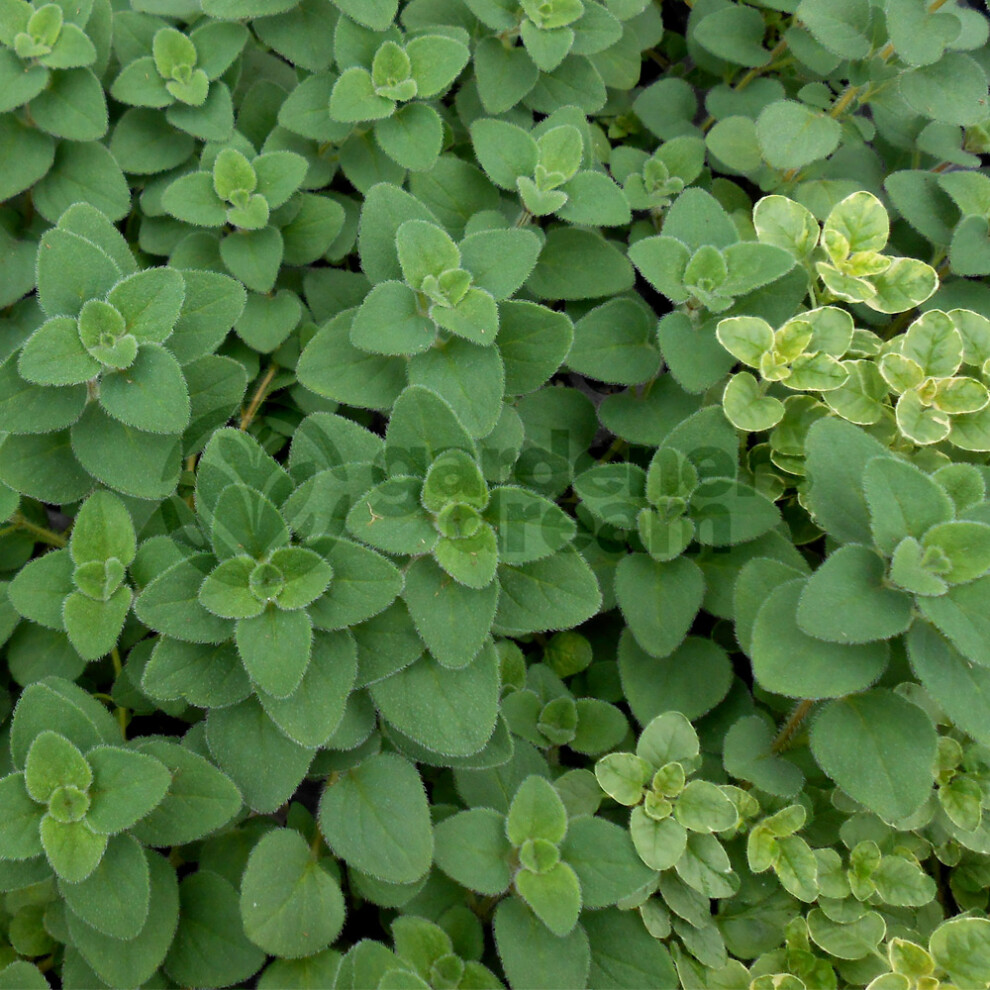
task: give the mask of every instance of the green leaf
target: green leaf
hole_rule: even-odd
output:
[[[733,545],[757,538],[775,527],[780,521],[780,512],[770,500],[746,484],[727,478],[712,477],[702,481],[693,492],[690,501],[690,514],[695,526],[695,537],[700,543],[715,546]]]
[[[5,990],[43,990],[50,986],[47,979],[35,965],[23,960],[16,960],[4,966],[0,971],[0,986]]]
[[[538,80],[539,70],[522,47],[507,47],[495,37],[485,37],[480,40],[475,49],[473,60],[479,95],[483,106],[488,113],[497,115],[505,112],[513,107],[529,93]]]
[[[436,224],[436,219],[427,207],[410,194],[386,182],[374,184],[367,192],[362,207],[358,235],[358,246],[362,269],[373,284],[389,279],[401,279],[402,275],[396,248],[396,232],[404,222],[414,219]]]
[[[954,515],[953,505],[942,487],[917,467],[901,461],[879,457],[867,463],[863,476],[865,495],[870,511],[871,527],[876,544],[886,554],[892,553],[897,544],[908,535],[920,539],[932,526],[949,521]]]
[[[288,697],[298,686],[310,661],[313,635],[312,623],[305,611],[286,612],[269,604],[262,614],[252,618],[245,618],[237,621],[235,636],[238,651],[249,675],[263,691],[277,698]]]
[[[883,856],[878,869],[870,876],[870,880],[876,884],[878,893],[886,903],[895,906],[921,906],[930,902],[935,895],[936,889],[935,881],[930,877],[913,861],[897,855]]]
[[[376,32],[382,32],[388,29],[395,17],[398,9],[398,0],[334,0],[334,4],[347,16],[364,26]]]
[[[72,580],[73,566],[68,549],[50,551],[24,565],[9,586],[8,595],[11,604],[20,615],[48,628],[59,630],[64,629],[62,614],[63,602],[74,586]]]
[[[198,603],[198,593],[204,579],[214,567],[214,557],[206,554],[196,554],[169,567],[149,583],[135,601],[135,613],[139,619],[151,628],[181,641],[195,643],[219,643],[230,638],[233,632],[233,623],[210,613]]]
[[[227,823],[241,809],[241,796],[233,782],[203,757],[176,743],[158,739],[145,739],[138,744],[140,751],[154,757],[170,771],[171,781],[164,797],[153,810],[132,827],[132,834],[146,844],[159,847],[179,845],[199,839]]]
[[[168,434],[179,433],[188,425],[190,414],[188,389],[178,362],[164,347],[149,343],[141,345],[136,359],[127,369],[102,375],[100,386],[100,403],[108,413],[128,426],[153,433]]]
[[[423,508],[420,501],[422,483],[419,479],[400,475],[372,488],[352,507],[347,516],[347,531],[356,538],[386,552],[404,554],[419,554],[430,551],[436,542],[438,535],[430,516]]]
[[[62,314],[76,316],[86,301],[106,294],[123,274],[115,261],[95,244],[65,229],[52,228],[43,235],[39,246],[38,267],[39,302],[47,315]]]
[[[927,799],[933,783],[932,768],[935,756],[936,733],[930,718],[923,710],[890,690],[877,689],[831,702],[814,721],[811,733],[811,749],[818,763],[843,790],[887,821],[893,822],[911,815]]]
[[[271,292],[283,258],[283,241],[280,233],[275,227],[269,226],[256,230],[243,230],[230,233],[220,241],[220,254],[229,271],[249,289],[263,293]]]
[[[531,632],[573,628],[597,613],[601,603],[601,595],[595,575],[574,548],[568,547],[548,557],[520,565],[500,565],[498,578],[501,589],[496,619],[496,627],[505,634],[522,635]]]
[[[498,562],[497,544],[495,534],[491,527],[479,519],[476,512],[468,506],[453,504],[444,509],[437,517],[437,527],[448,530],[452,535],[442,535],[433,548],[434,559],[454,580],[471,588],[478,589],[484,588],[494,579]],[[472,529],[480,523],[479,527],[471,533],[464,532],[464,526]]]
[[[606,990],[617,990],[630,986],[642,986],[654,982],[661,986],[677,986],[678,980],[675,969],[665,946],[651,935],[632,911],[606,910],[586,915],[581,923],[587,932],[590,941],[592,958],[588,984]]]
[[[421,35],[410,39],[405,48],[411,64],[411,74],[417,85],[417,94],[420,98],[427,99],[439,96],[449,88],[470,59],[470,51],[464,43],[438,33]]]
[[[576,531],[572,519],[552,502],[523,488],[512,486],[500,486],[492,490],[490,503],[483,514],[495,529],[498,540],[499,563],[517,565],[543,559],[563,549],[573,538]]]
[[[419,634],[435,659],[445,667],[458,668],[465,666],[473,660],[488,637],[495,614],[499,588],[495,582],[480,590],[472,589],[451,580],[429,556],[423,556],[413,561],[405,572],[405,584],[402,594]]]
[[[6,860],[22,861],[41,855],[43,850],[39,829],[45,809],[31,798],[25,786],[24,774],[14,772],[0,779],[0,795],[4,802],[4,814],[0,828],[0,854]]]
[[[253,160],[251,166],[257,178],[257,192],[262,195],[270,208],[275,209],[285,203],[304,181],[308,168],[306,160],[300,155],[289,151],[270,151],[262,154]]]
[[[376,122],[374,129],[375,139],[386,154],[401,167],[417,172],[425,172],[432,168],[439,156],[443,146],[444,129],[442,120],[436,110],[424,103],[414,102],[401,107],[390,116]]]
[[[50,79],[50,73],[42,66],[38,65],[25,67],[22,61],[9,49],[5,49],[0,52],[0,81],[3,97],[0,101],[0,108],[5,114],[31,101],[44,90]]]
[[[51,730],[45,730],[38,735],[31,745],[26,758],[24,782],[31,799],[47,805],[56,789],[65,786],[72,786],[83,792],[88,791],[93,775],[89,764],[76,747],[66,738]]]
[[[922,614],[940,630],[968,661],[986,667],[990,667],[990,650],[988,646],[988,617],[982,602],[990,583],[990,578],[984,577],[965,585],[951,587],[948,592],[938,597],[918,598],[917,603]]]
[[[209,172],[194,172],[177,178],[169,185],[162,195],[162,206],[170,215],[186,223],[209,228],[222,227],[226,222],[226,207],[223,201],[216,193],[212,177]]]
[[[119,102],[133,106],[159,108],[163,108],[173,103],[174,97],[166,86],[166,82],[158,73],[151,56],[142,56],[124,66],[110,88],[111,95]]]
[[[508,889],[512,878],[509,863],[512,849],[506,836],[504,816],[490,808],[476,808],[450,816],[438,824],[435,831],[436,851],[436,864],[453,879],[469,889],[491,896],[496,896]]]
[[[510,842],[515,846],[520,846],[528,839],[544,839],[558,845],[567,833],[567,812],[559,794],[545,778],[531,774],[521,783],[511,803],[506,824],[506,833]]]
[[[263,813],[272,812],[286,802],[296,789],[312,762],[313,752],[293,742],[282,733],[267,715],[258,700],[252,697],[230,707],[211,709],[207,717],[206,738],[210,753],[218,765],[240,790],[248,807]]]
[[[48,861],[60,879],[74,884],[83,881],[94,871],[102,858],[108,841],[105,835],[95,833],[84,820],[60,821],[48,814],[42,819],[40,827],[41,841]]]
[[[981,742],[989,738],[986,717],[990,711],[990,672],[969,662],[933,627],[923,622],[915,622],[906,640],[911,667],[927,691],[953,721],[957,725]]]
[[[475,445],[451,408],[438,394],[422,386],[414,385],[405,389],[393,408],[386,432],[385,456],[390,474],[406,473],[423,477],[436,456],[446,450],[456,448],[475,454]]]
[[[385,355],[411,355],[431,348],[436,338],[436,328],[432,321],[421,312],[416,293],[405,284],[394,281],[386,281],[374,286],[355,315],[350,334],[351,343],[363,350]]]
[[[132,827],[161,803],[170,786],[171,776],[167,767],[150,755],[117,747],[103,746],[89,751],[87,758],[93,770],[93,781],[90,791],[91,803],[86,821],[95,832],[111,835]]]
[[[760,715],[751,715],[739,719],[731,726],[724,739],[723,759],[727,772],[737,778],[749,781],[767,793],[789,798],[797,794],[805,780],[799,768],[789,761],[773,753],[772,746],[776,733],[768,719]]]
[[[430,389],[448,403],[466,431],[473,437],[488,436],[494,428],[503,409],[505,374],[500,349],[490,346],[491,339],[484,340],[481,345],[457,337],[448,339],[443,347],[435,347],[412,358],[408,365],[409,383]],[[495,327],[489,322],[489,336]]]
[[[84,752],[102,743],[113,744],[120,741],[120,728],[105,706],[78,686],[59,677],[50,676],[23,689],[14,714],[10,732],[10,749],[15,767],[23,766],[30,745],[40,732],[55,725],[58,731]]]
[[[581,816],[570,823],[567,836],[561,845],[561,857],[575,872],[580,883],[583,907],[590,909],[606,907],[634,894],[653,879],[652,872],[640,860],[626,830],[600,818]]]
[[[574,929],[582,906],[580,884],[573,870],[568,864],[560,862],[546,873],[534,873],[524,869],[517,873],[515,879],[516,890],[546,926],[558,937],[564,937]]]
[[[940,577],[949,583],[956,584],[971,581],[985,573],[990,567],[990,545],[988,541],[990,530],[984,523],[959,521],[941,523],[928,530],[922,539],[922,545],[927,553],[935,551],[948,563],[945,569],[940,569]]]
[[[200,588],[198,596],[200,603],[212,613],[223,618],[234,619],[254,617],[265,609],[265,600],[256,596],[251,587],[251,577],[258,566],[252,558],[245,556],[237,556],[224,561],[207,576]]]
[[[34,194],[37,198],[37,183],[42,180],[53,164],[56,146],[52,138],[35,129],[26,127],[13,115],[5,115],[0,122],[0,164],[3,176],[0,182],[0,198],[6,200],[35,185]],[[43,79],[45,74],[43,70],[34,75]],[[23,77],[30,77],[31,72],[22,72]],[[0,78],[5,74],[0,67]]]
[[[214,272],[196,271],[183,271],[185,295],[179,317],[169,341],[169,348],[183,366],[210,353],[222,342],[228,331],[239,318],[245,306],[246,293],[240,284],[228,276]]]
[[[164,498],[174,490],[181,469],[179,437],[142,432],[108,417],[96,404],[91,404],[71,430],[72,451],[79,462],[90,474],[110,487],[138,498]]]
[[[241,919],[236,889],[227,879],[207,869],[201,869],[184,878],[179,888],[180,914],[178,927],[162,967],[172,979],[185,985],[211,985],[235,979],[247,980],[263,965],[265,955],[246,938]]]
[[[637,384],[653,377],[659,366],[660,358],[654,342],[655,324],[653,314],[631,298],[621,297],[606,302],[592,310],[574,324],[574,343],[567,355],[567,366],[578,372],[605,381],[621,384]],[[500,332],[500,345],[504,350],[507,329],[504,312]]]
[[[803,104],[789,100],[780,100],[769,104],[761,111],[756,121],[756,136],[765,161],[776,169],[799,169],[831,154],[838,145],[840,137],[840,126],[834,119]]]
[[[690,294],[684,287],[684,277],[686,268],[691,255],[687,246],[670,236],[652,236],[637,241],[630,247],[629,256],[639,270],[655,289],[675,303],[686,302]]]
[[[888,664],[888,650],[884,641],[850,644],[829,642],[809,636],[798,624],[797,613],[808,579],[801,578],[787,581],[773,589],[756,614],[750,650],[754,674],[761,688],[791,697],[806,698],[837,697],[867,688],[880,677]],[[799,666],[794,663],[794,656],[801,656],[804,660]]]
[[[396,248],[404,279],[409,286],[418,290],[428,276],[439,278],[446,270],[459,268],[461,260],[460,252],[454,242],[440,226],[420,220],[409,220],[399,226],[396,233]]]
[[[801,19],[814,39],[830,51],[845,58],[854,59],[864,58],[870,52],[870,42],[868,30],[870,25],[870,5],[862,0],[841,0],[837,3],[826,0],[802,0],[799,6]]]
[[[912,600],[907,594],[885,586],[885,561],[869,548],[854,544],[842,547],[830,555],[806,583],[797,611],[797,623],[804,632],[819,639],[842,643],[863,643],[891,638],[907,630],[912,621]]]
[[[536,266],[525,286],[540,299],[578,300],[616,295],[631,289],[634,279],[634,272],[628,260],[609,242],[592,230],[567,227],[559,227],[550,230]]]
[[[717,57],[738,65],[757,67],[765,65],[770,59],[770,53],[761,45],[766,28],[763,19],[759,12],[747,7],[733,7],[714,10],[698,22],[694,32],[696,42]]]
[[[318,861],[302,836],[291,829],[277,829],[267,833],[252,850],[241,884],[240,902],[245,931],[250,939],[268,953],[284,958],[296,958],[310,955],[325,948],[337,937],[344,923],[344,900],[337,882]]]
[[[290,538],[289,531],[277,509],[267,497],[245,484],[232,484],[222,490],[213,510],[213,523],[210,536],[214,551],[221,560],[245,554],[257,560],[264,558],[273,551],[287,545]]]
[[[857,427],[836,419],[826,418],[815,423],[808,432],[806,442],[808,475],[811,483],[808,505],[820,525],[840,542],[871,543],[870,515],[863,484],[864,471],[868,462],[879,456],[890,457],[888,449]]]
[[[325,325],[312,339],[303,352],[297,368],[300,383],[317,394],[364,408],[389,409],[406,384],[405,362],[395,358],[388,358],[366,353],[352,345],[349,338],[350,325],[354,315],[346,315]]]
[[[604,173],[587,170],[579,172],[562,186],[560,191],[568,196],[567,202],[556,211],[558,217],[574,224],[613,227],[629,223],[631,215],[627,198],[618,185]]]
[[[178,919],[179,899],[174,868],[156,851],[147,852],[150,881],[149,912],[143,926],[136,937],[126,941],[108,936],[92,928],[70,911],[67,915],[69,933],[73,944],[98,977],[111,986],[137,986],[149,979],[162,963],[172,941]]]
[[[494,933],[498,953],[510,985],[542,987],[548,990],[564,990],[571,987],[586,985],[590,964],[590,949],[587,935],[579,924],[563,937],[548,935],[547,929],[527,905],[517,898],[506,898],[499,903],[494,916]]]
[[[442,666],[428,654],[370,687],[372,697],[388,724],[429,751],[446,756],[467,756],[479,752],[492,736],[496,726],[499,684],[497,658],[493,648],[488,646],[467,666],[455,669]]]
[[[933,64],[914,69],[898,76],[900,93],[913,110],[933,120],[951,124],[968,125],[976,123],[985,117],[985,104],[987,96],[987,80],[981,68],[973,59],[962,53],[952,52],[946,54]]]
[[[86,142],[99,140],[106,134],[108,123],[108,110],[102,86],[92,71],[87,68],[73,68],[52,74],[49,86],[30,102],[31,113],[36,125],[49,134],[72,141]]]
[[[391,115],[395,108],[395,101],[378,94],[370,72],[364,68],[353,66],[343,72],[334,85],[330,100],[330,115],[334,120],[342,122],[359,122],[382,119]]]
[[[645,495],[646,475],[642,468],[633,464],[599,464],[575,478],[573,488],[583,504],[591,513],[604,522],[622,529],[633,529],[636,524],[636,518],[640,510],[648,506]]]
[[[537,236],[529,231],[518,229],[483,230],[470,235],[460,243],[461,264],[472,274],[474,284],[488,292],[496,301],[503,301],[515,293],[531,274],[543,246]]]
[[[328,844],[348,864],[391,883],[409,883],[422,877],[429,868],[433,853],[433,837],[425,789],[414,766],[396,754],[382,753],[367,759],[356,768],[348,771],[323,793],[319,811],[319,826]]]
[[[43,324],[29,337],[21,351],[17,363],[17,371],[28,381],[45,385],[69,385],[83,383],[98,376],[102,366],[84,347],[80,338],[77,322],[70,317],[54,317]]]
[[[317,552],[300,547],[289,547],[274,551],[270,558],[270,566],[276,568],[280,573],[283,584],[276,600],[279,607],[286,610],[300,609],[308,605],[325,592],[333,575],[332,569]]]
[[[324,555],[334,571],[333,581],[329,591],[309,606],[309,614],[318,629],[334,630],[356,625],[378,614],[390,605],[403,587],[402,574],[392,563],[373,551],[344,539],[338,539]]]
[[[106,600],[95,600],[80,592],[72,592],[65,600],[63,607],[63,621],[70,641],[80,656],[88,660],[98,659],[112,650],[118,639],[131,604],[131,591],[127,588],[119,588]]]
[[[516,179],[521,176],[533,176],[538,160],[537,142],[522,128],[509,122],[482,118],[473,123],[470,130],[475,152],[479,163],[491,181],[506,190],[515,192],[517,186]],[[524,78],[530,74],[524,70]]]
[[[622,559],[616,571],[616,594],[624,616],[637,643],[652,656],[662,657],[672,653],[684,639],[700,607],[704,591],[704,581],[700,569],[690,560],[682,558],[665,563],[655,561],[643,554],[632,554]]]
[[[87,924],[102,934],[116,939],[127,940],[137,936],[147,920],[150,906],[150,881],[148,863],[145,852],[137,840],[126,834],[111,839],[97,868],[84,880],[78,883],[60,882],[59,888],[69,910]]]
[[[951,919],[941,924],[931,936],[929,944],[932,956],[937,964],[948,971],[952,979],[961,985],[986,983],[990,977],[990,924],[987,919],[969,917]]]
[[[622,632],[619,642],[619,670],[624,692],[638,721],[644,725],[658,714],[671,708],[696,718],[715,707],[728,693],[732,679],[731,663],[725,651],[713,641],[696,637],[688,637],[669,655],[661,659],[653,657],[640,648],[628,627]]]

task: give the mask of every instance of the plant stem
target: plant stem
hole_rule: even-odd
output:
[[[842,114],[861,91],[862,87],[857,85],[847,87],[840,97],[832,107],[829,112],[829,117],[836,118]]]
[[[242,415],[239,425],[240,431],[246,431],[253,421],[260,407],[266,396],[266,392],[278,370],[278,365],[272,362],[261,381],[248,406]]]
[[[62,535],[33,523],[20,513],[16,513],[12,518],[13,525],[2,532],[6,532],[14,528],[22,529],[32,534],[40,541],[56,547],[62,548],[67,545],[67,539]]]
[[[796,706],[787,720],[779,731],[771,746],[771,753],[778,753],[787,748],[788,744],[810,711],[814,703],[812,700],[804,699]]]
[[[598,460],[598,464],[606,463],[623,451],[628,446],[625,440],[620,437],[616,437],[610,446]]]
[[[773,68],[773,62],[777,57],[785,52],[788,46],[786,40],[781,39],[774,48],[770,51],[768,59],[764,65],[751,68],[739,81],[732,89],[737,92],[745,88],[761,75],[769,71]]]
[[[128,718],[129,714],[127,709],[117,705],[115,712],[121,730],[122,736],[126,741],[127,735]],[[114,646],[110,652],[111,659],[113,666],[116,680],[122,675],[122,663],[118,647]]]

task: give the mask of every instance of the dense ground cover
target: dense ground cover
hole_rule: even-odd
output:
[[[990,986],[990,469],[990,208],[987,13],[961,0],[255,0],[0,0],[0,982],[0,987],[642,988],[931,990]]]

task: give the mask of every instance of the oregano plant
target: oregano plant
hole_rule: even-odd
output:
[[[967,0],[0,0],[0,990],[205,987],[490,990],[921,990],[990,988],[990,188],[990,17]]]

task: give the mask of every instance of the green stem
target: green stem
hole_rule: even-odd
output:
[[[278,370],[278,365],[272,362],[258,386],[248,406],[242,415],[239,425],[240,431],[246,431],[253,421],[262,403],[266,397],[266,393]]]
[[[616,437],[610,446],[598,461],[599,464],[608,462],[623,451],[628,445],[626,441],[620,437]]]
[[[778,753],[787,748],[789,743],[810,711],[814,703],[812,700],[804,699],[796,706],[787,720],[779,731],[771,746],[771,753]]]
[[[127,727],[129,720],[129,713],[127,709],[118,705],[115,710],[115,714],[120,727],[123,739],[127,739]],[[111,660],[114,670],[115,676],[115,680],[121,676],[123,667],[118,647],[114,646],[110,652]]]
[[[67,539],[62,535],[33,523],[20,513],[16,513],[12,518],[13,526],[1,531],[6,532],[13,528],[25,530],[33,535],[40,541],[56,547],[62,548],[67,545]]]

